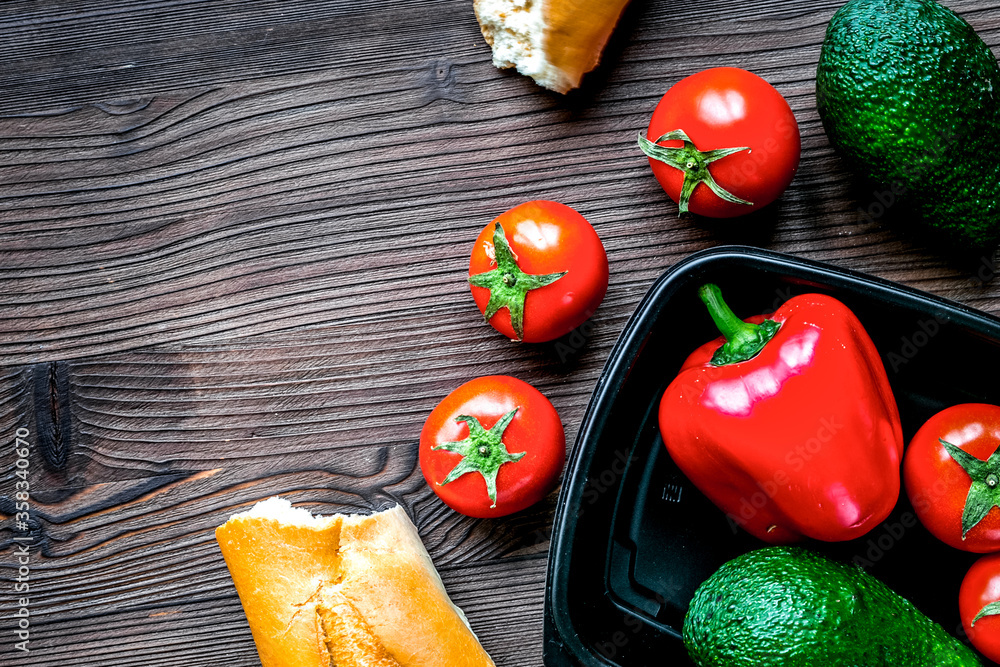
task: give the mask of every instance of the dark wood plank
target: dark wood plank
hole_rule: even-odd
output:
[[[270,495],[280,494],[317,511],[367,511],[401,503],[409,510],[452,592],[492,648],[502,655],[512,632],[532,636],[528,654],[540,652],[540,608],[548,533],[555,504],[555,493],[534,509],[508,520],[476,521],[447,510],[432,494],[419,473],[414,445],[330,447],[294,452],[266,446],[248,459],[228,455],[234,439],[220,437],[201,450],[217,467],[200,470],[190,454],[161,447],[159,468],[141,477],[127,477],[144,458],[139,451],[127,458],[109,452],[119,441],[89,436],[83,428],[76,446],[105,450],[87,453],[111,468],[113,462],[126,471],[125,479],[46,490],[48,467],[39,454],[32,458],[32,487],[42,489],[33,500],[31,583],[34,649],[30,664],[57,664],[84,649],[90,663],[149,664],[145,651],[168,656],[185,637],[190,638],[176,658],[209,664],[218,657],[219,645],[206,638],[235,627],[234,638],[220,641],[222,651],[232,643],[245,664],[253,664],[255,659],[228,574],[214,540],[213,529],[231,515]],[[0,541],[0,553],[13,555],[12,531],[6,529]],[[13,622],[8,617],[0,621],[0,632],[13,635]],[[526,626],[509,627],[510,613],[525,619]],[[203,640],[187,631],[200,623]],[[220,619],[219,604],[231,610]]]
[[[223,571],[206,574],[203,568],[193,573],[203,594],[197,602],[188,602],[180,595],[163,603],[138,606],[96,615],[75,617],[71,626],[62,621],[40,620],[38,625],[41,641],[30,664],[40,667],[58,667],[70,661],[92,664],[132,666],[151,665],[260,665],[238,600],[223,566]],[[442,567],[441,574],[455,602],[465,610],[485,646],[498,665],[541,665],[541,614],[545,561],[543,557],[481,566]],[[518,605],[498,603],[497,587],[502,587],[506,596],[516,597]],[[195,558],[202,554],[192,549],[186,557]]]
[[[27,427],[35,440],[30,469],[33,498],[33,653],[13,654],[10,618],[0,619],[0,663],[33,665],[258,664],[249,633],[211,531],[229,515],[277,492],[324,511],[378,508],[400,501],[413,516],[448,586],[501,667],[540,667],[544,566],[556,494],[528,512],[502,520],[476,521],[458,516],[433,497],[416,468],[415,444],[423,418],[445,393],[470,377],[491,373],[513,374],[537,385],[557,405],[571,443],[600,369],[631,311],[658,274],[691,252],[725,242],[750,243],[859,269],[1000,314],[1000,292],[991,256],[964,266],[861,214],[875,196],[852,181],[827,142],[815,108],[813,76],[825,25],[841,0],[698,3],[635,0],[596,72],[568,98],[546,93],[522,77],[493,69],[468,1],[318,0],[310,3],[167,0],[13,0],[0,5],[4,83],[0,106],[0,455],[0,607],[11,599],[14,430]],[[787,97],[801,125],[804,151],[799,174],[782,201],[743,224],[678,219],[634,143],[661,94],[683,76],[719,64],[744,67],[765,76]],[[469,251],[478,230],[500,211],[529,198],[557,199],[575,207],[592,221],[607,246],[612,272],[608,296],[584,335],[557,345],[512,345],[483,324],[464,283]],[[1000,43],[1000,1],[949,1],[995,49]]]
[[[987,308],[997,289],[973,282],[931,250],[910,244],[896,233],[862,221],[851,183],[826,142],[814,108],[813,69],[826,20],[834,5],[777,4],[763,19],[755,6],[733,6],[724,23],[693,6],[672,6],[670,16],[656,3],[635,6],[604,68],[586,90],[565,100],[540,92],[526,79],[495,71],[469,20],[424,27],[452,57],[442,61],[438,51],[349,68],[346,55],[310,72],[225,83],[213,80],[177,92],[153,93],[116,107],[46,107],[36,98],[20,99],[20,112],[58,115],[12,116],[0,121],[0,147],[8,165],[0,169],[0,278],[6,287],[0,303],[0,352],[13,363],[78,356],[210,335],[239,335],[357,321],[388,322],[430,310],[443,320],[476,318],[460,285],[468,246],[481,226],[502,209],[530,197],[550,197],[572,204],[592,220],[606,242],[615,274],[609,301],[618,298],[631,280],[643,285],[684,254],[723,241],[742,240],[828,260],[920,286]],[[800,120],[805,146],[801,173],[779,206],[761,214],[752,233],[733,231],[731,225],[678,221],[633,143],[662,90],[679,77],[711,65],[745,65],[769,77],[789,99]],[[385,35],[374,24],[361,31],[350,22],[330,28],[330,41],[380,44]],[[968,1],[963,7],[989,40],[998,36],[997,11]],[[446,17],[467,12],[421,5],[406,12]],[[234,48],[226,64],[237,57],[269,71],[252,50]],[[687,27],[683,36],[665,40],[670,23]],[[51,62],[29,58],[38,72],[50,72]],[[209,11],[199,2],[177,10]],[[89,72],[82,61],[67,71]],[[128,47],[160,53],[147,44]],[[184,81],[204,80],[194,70]],[[66,96],[83,95],[68,85]]]
[[[91,664],[146,664],[151,659],[212,664],[222,652],[235,664],[255,664],[252,643],[212,531],[230,515],[267,496],[280,494],[319,511],[366,511],[402,503],[414,518],[452,593],[469,615],[490,651],[511,664],[540,664],[540,624],[545,562],[556,493],[528,512],[504,520],[476,521],[450,511],[431,493],[417,467],[416,440],[423,419],[443,393],[472,375],[490,372],[482,361],[463,365],[447,363],[476,345],[484,331],[454,330],[450,340],[429,351],[404,327],[371,339],[352,331],[303,331],[276,338],[184,345],[25,368],[6,377],[9,431],[21,426],[32,431],[30,477],[33,494],[32,626],[38,641],[29,664],[58,664],[83,650]],[[564,416],[578,422],[587,396],[555,375],[531,370],[547,363],[537,355],[543,348],[522,346],[524,376],[550,395]],[[41,441],[54,396],[70,414],[63,459],[54,460]],[[0,553],[13,554],[12,531],[0,532]],[[13,466],[3,468],[1,488],[14,488]],[[13,461],[12,438],[0,455]],[[13,633],[10,619],[2,620],[0,633]],[[208,639],[218,632],[232,633],[216,643]],[[523,648],[514,649],[513,636],[524,638]],[[42,380],[43,396],[29,396]],[[9,495],[0,510],[11,516]]]

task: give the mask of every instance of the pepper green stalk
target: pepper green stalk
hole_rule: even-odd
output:
[[[698,294],[708,309],[709,313],[719,330],[726,337],[726,342],[716,351],[711,360],[712,365],[721,366],[745,361],[757,355],[780,328],[780,323],[769,319],[758,325],[743,321],[732,311],[722,298],[721,291],[717,285],[709,283],[700,287]]]

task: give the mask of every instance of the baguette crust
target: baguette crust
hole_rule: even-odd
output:
[[[216,536],[244,608],[263,667],[495,667],[469,627],[463,613],[452,604],[416,530],[399,506],[370,516],[334,516],[301,523],[247,513],[236,515],[216,530]]]
[[[546,53],[553,66],[563,72],[574,88],[579,86],[582,76],[598,66],[602,52],[629,0],[548,0],[545,5],[546,37]]]

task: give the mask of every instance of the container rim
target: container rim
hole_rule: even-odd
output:
[[[722,245],[693,253],[675,264],[655,280],[638,304],[612,349],[595,386],[570,455],[556,506],[548,558],[544,618],[544,660],[549,665],[551,647],[558,647],[563,658],[567,652],[583,667],[617,667],[617,665],[594,654],[581,640],[565,610],[568,606],[568,564],[578,525],[578,516],[587,472],[593,458],[593,446],[603,431],[612,403],[627,379],[629,369],[634,362],[655,320],[656,304],[678,276],[705,266],[734,259],[751,259],[763,269],[788,273],[804,279],[823,279],[873,297],[907,302],[908,306],[925,310],[947,311],[951,321],[988,336],[996,337],[1000,327],[1000,318],[951,300],[936,296],[889,280],[814,260],[744,245]]]

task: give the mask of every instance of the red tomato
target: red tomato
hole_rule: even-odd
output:
[[[982,553],[1000,550],[1000,510],[995,503],[1000,499],[1000,456],[992,457],[1000,445],[1000,407],[986,404],[961,404],[946,409],[936,414],[923,425],[911,441],[904,458],[903,469],[906,491],[920,520],[931,533],[950,546],[971,552]],[[963,516],[969,501],[974,509],[970,509],[963,527]],[[952,452],[942,441],[953,446]]]
[[[801,147],[799,129],[794,115],[785,99],[767,82],[753,73],[737,68],[712,68],[680,80],[666,92],[653,113],[647,132],[648,142],[656,142],[664,134],[681,129],[689,138],[696,158],[691,159],[689,153],[671,155],[679,157],[681,166],[689,165],[691,184],[695,185],[688,204],[690,212],[710,217],[725,218],[743,215],[767,205],[779,197],[791,182],[799,163]],[[649,161],[655,176],[668,195],[676,202],[681,202],[685,171],[652,157]],[[705,169],[722,190],[750,204],[724,200],[704,182],[697,184]],[[748,147],[749,149],[722,156],[704,155],[712,150]],[[661,146],[681,148],[686,144],[680,140],[662,141]],[[649,155],[648,145],[639,139],[644,151]]]
[[[974,646],[992,661],[1000,662],[1000,615],[1000,609],[984,609],[989,605],[1000,601],[1000,554],[992,554],[981,558],[972,566],[963,580],[959,594],[959,611],[963,627],[967,636]],[[982,611],[986,612],[973,625],[973,621]]]
[[[525,203],[506,211],[485,227],[477,239],[470,258],[469,279],[473,296],[480,310],[495,329],[512,339],[533,342],[550,341],[568,333],[584,322],[596,311],[607,290],[609,273],[607,257],[599,237],[587,220],[572,208],[556,202],[539,200]]]
[[[523,381],[507,376],[484,376],[463,384],[452,392],[431,412],[422,429],[419,447],[420,466],[426,480],[433,490],[448,506],[466,515],[481,518],[499,517],[522,510],[544,498],[556,485],[565,461],[565,441],[563,427],[555,408],[538,390]],[[491,499],[491,476],[494,480],[495,492]]]

